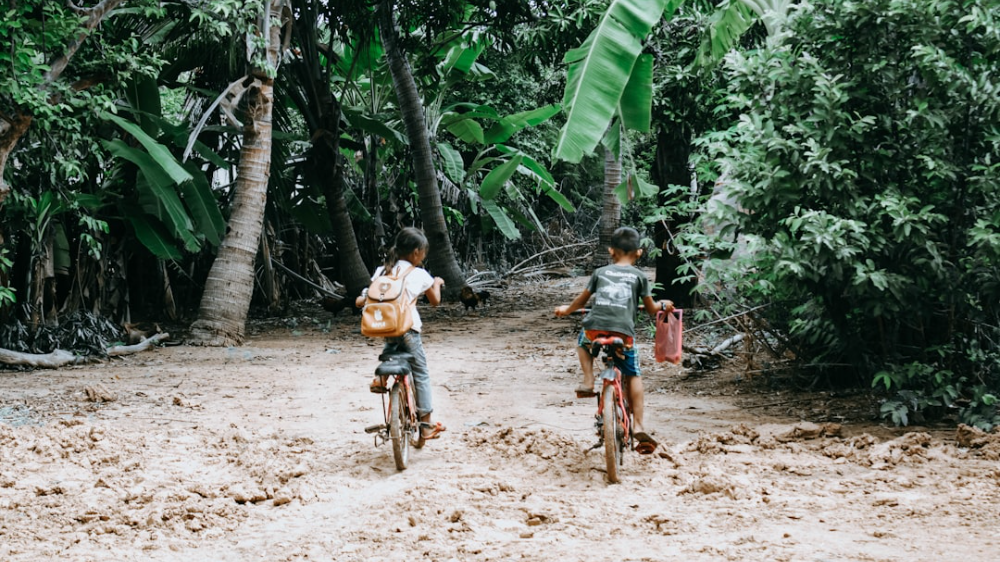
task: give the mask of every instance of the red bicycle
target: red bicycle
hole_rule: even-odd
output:
[[[595,375],[595,381],[600,381],[601,389],[597,394],[597,409],[595,420],[598,442],[592,449],[604,448],[605,463],[608,483],[616,483],[620,481],[619,473],[624,461],[624,452],[633,448],[633,415],[622,373],[615,365],[615,359],[623,356],[625,345],[623,338],[612,334],[604,334],[591,340],[590,355],[595,359],[601,359],[605,367]],[[590,309],[582,308],[574,312],[586,314]]]
[[[621,357],[625,344],[621,337],[603,336],[592,340],[591,355],[596,358],[601,357],[605,366],[601,372],[596,374],[596,379],[601,382],[601,391],[597,395],[598,401],[595,425],[599,441],[593,448],[599,448],[603,446],[607,471],[607,478],[610,483],[620,482],[619,471],[623,464],[625,451],[631,449],[633,440],[632,429],[632,410],[624,386],[621,371],[614,365],[615,357]]]
[[[387,441],[392,442],[394,460],[398,471],[406,469],[408,462],[410,445],[420,449],[425,443],[418,418],[412,381],[410,361],[414,356],[404,352],[388,352],[378,356],[382,363],[375,369],[375,375],[381,378],[384,388],[392,380],[387,401],[383,393],[383,410],[385,423],[366,427],[364,432],[375,434],[375,447]]]

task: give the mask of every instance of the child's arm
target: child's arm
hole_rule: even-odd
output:
[[[657,312],[661,310],[669,312],[674,310],[673,302],[669,300],[654,301],[651,296],[646,296],[643,300],[644,308],[649,315],[655,319]]]
[[[560,306],[555,309],[555,315],[558,317],[567,316],[583,307],[589,300],[592,295],[589,290],[584,289],[582,293],[568,305],[564,305]]]
[[[432,285],[425,293],[431,306],[438,306],[441,302],[441,288],[444,284],[444,280],[439,277],[435,277]]]
[[[364,306],[366,299],[365,295],[362,294],[357,297],[355,301],[355,305],[357,308],[361,308]]]

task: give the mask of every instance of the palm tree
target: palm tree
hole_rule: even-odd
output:
[[[282,0],[273,0],[258,20],[258,29],[267,40],[263,57],[255,62],[250,78],[253,82],[247,94],[244,130],[233,203],[227,231],[209,273],[199,309],[198,317],[191,329],[191,337],[196,343],[219,346],[241,344],[244,338],[244,329],[254,285],[254,266],[260,239],[266,202],[271,160],[273,95],[274,81],[281,51],[281,24],[288,16]]]
[[[432,273],[443,278],[450,294],[457,292],[465,282],[458,265],[446,225],[426,120],[420,95],[408,62],[399,44],[393,13],[394,0],[383,0],[377,9],[377,22],[388,61],[394,89],[403,119],[411,151],[419,198],[421,220],[430,245],[428,265]]]
[[[307,180],[316,182],[324,197],[338,250],[338,267],[340,280],[345,286],[348,298],[352,299],[369,285],[370,274],[361,256],[353,224],[345,199],[344,167],[340,149],[342,106],[332,91],[333,82],[332,65],[323,63],[323,57],[332,57],[332,45],[327,45],[323,54],[318,33],[321,23],[319,19],[319,1],[307,0],[299,3],[295,31],[297,51],[301,55],[285,68],[293,74],[295,85],[290,87],[292,101],[297,107],[306,123],[312,144],[307,156],[312,173],[306,175]]]
[[[621,224],[621,203],[615,191],[622,181],[622,168],[620,156],[616,155],[612,149],[604,147],[604,183],[602,212],[600,217],[598,246],[594,254],[593,266],[597,267],[608,264],[608,255],[606,251],[611,245],[612,234]]]

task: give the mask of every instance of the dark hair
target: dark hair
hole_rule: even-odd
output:
[[[630,253],[639,249],[640,243],[640,235],[636,230],[630,227],[620,227],[613,232],[610,242],[612,248],[626,253]]]
[[[384,266],[387,273],[391,273],[399,259],[405,258],[411,256],[415,251],[420,250],[427,249],[428,245],[427,239],[423,232],[419,229],[414,227],[405,227],[396,235],[393,247],[389,249]]]

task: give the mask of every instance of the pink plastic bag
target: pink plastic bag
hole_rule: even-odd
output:
[[[657,362],[668,362],[679,365],[682,355],[683,309],[675,309],[670,313],[662,311],[657,312],[656,323],[655,344],[654,355]]]

